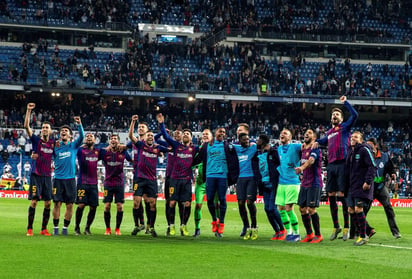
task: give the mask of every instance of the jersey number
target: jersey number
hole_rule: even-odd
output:
[[[83,189],[79,189],[78,191],[78,195],[77,193],[78,197],[84,197],[85,195],[85,190]]]

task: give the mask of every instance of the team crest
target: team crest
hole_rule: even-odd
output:
[[[360,154],[356,154],[355,157],[356,160],[359,160],[360,158]]]
[[[121,159],[124,159],[124,155],[119,155],[120,160]]]
[[[96,156],[98,155],[98,151],[97,150],[95,151],[94,152]]]
[[[153,153],[157,154],[158,152],[158,150],[157,149],[153,149]]]
[[[338,127],[337,125],[334,129],[335,131],[339,131],[340,129],[339,125]]]
[[[308,157],[310,153],[308,152],[306,152],[306,156]]]
[[[191,147],[189,147],[189,152],[192,152],[193,148]]]

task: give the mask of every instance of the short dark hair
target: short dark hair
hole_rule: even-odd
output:
[[[45,124],[50,126],[51,128],[52,126],[51,122],[47,121],[45,121],[41,124],[44,125]]]
[[[182,130],[184,131],[182,132],[188,132],[192,135],[191,136],[193,135],[191,130],[187,128],[186,128]]]
[[[120,136],[118,134],[114,134],[114,133],[110,135],[110,138],[114,137],[118,137],[117,138],[120,142]]]
[[[340,113],[342,116],[343,118],[344,114],[343,111],[339,108],[338,107],[334,107],[331,112],[332,113],[336,111]]]
[[[147,122],[141,121],[143,122],[139,122],[138,125],[144,125],[148,128],[149,127]]]
[[[240,133],[238,137],[239,140],[244,137],[249,135],[246,133]]]
[[[226,131],[226,128],[222,126],[218,126],[218,127],[214,129],[215,134],[219,129],[222,129]]]
[[[317,139],[318,136],[316,130],[310,127],[308,128],[307,129],[307,130],[311,130]]]
[[[70,135],[73,135],[73,132],[70,126],[68,125],[62,125],[59,129],[60,132],[62,129],[68,129],[70,133]],[[44,122],[43,124],[45,124]]]
[[[265,145],[269,144],[269,137],[265,134],[260,134],[259,136],[259,140],[261,141],[263,145]]]
[[[370,138],[368,138],[367,141],[371,142],[376,146],[378,146],[378,142],[376,138],[372,137]]]

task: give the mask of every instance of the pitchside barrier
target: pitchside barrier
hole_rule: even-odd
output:
[[[0,199],[5,198],[17,198],[28,199],[28,191],[6,190],[0,190]],[[412,199],[390,199],[391,203],[393,207],[412,208]],[[237,202],[237,198],[236,195],[230,194],[226,196],[228,202]],[[133,200],[133,193],[125,193],[125,200]],[[263,203],[263,197],[258,195],[256,202],[259,203]],[[382,206],[377,200],[373,200],[372,206]],[[164,194],[158,194],[158,200],[164,200]],[[103,199],[103,193],[99,192],[100,199]],[[328,205],[328,202],[321,202],[320,205]],[[194,200],[194,194],[191,199]],[[203,200],[206,201],[206,199]]]

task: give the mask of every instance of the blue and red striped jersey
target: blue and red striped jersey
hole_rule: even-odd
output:
[[[137,165],[137,177],[152,180],[156,180],[156,170],[158,158],[160,152],[166,152],[168,151],[166,147],[159,145],[155,145],[149,146],[143,141],[139,141],[135,144],[138,149],[138,156],[139,154]]]
[[[82,147],[77,151],[77,156],[79,167],[78,180],[77,182],[79,186],[83,184],[88,185],[98,185],[97,168],[99,158],[99,154],[100,150],[96,148],[90,149],[86,147]]]
[[[52,139],[50,139],[46,142],[44,141],[38,136],[33,133],[31,137],[32,147],[33,150],[38,156],[36,160],[32,160],[32,173],[40,176],[51,177],[51,169],[53,153],[55,145],[55,141]]]
[[[123,171],[124,163],[124,159],[127,159],[128,161],[132,161],[130,156],[125,150],[121,152],[117,152],[109,151],[105,149],[100,150],[99,158],[103,161],[105,168],[105,176],[104,185],[105,187],[110,186],[120,187],[124,187],[124,176]]]
[[[303,177],[301,181],[301,187],[307,188],[312,187],[318,187],[322,188],[323,186],[322,175],[321,176],[322,170],[321,172],[322,162],[322,157],[320,149],[318,148],[314,149],[308,148],[302,150],[301,163],[302,166],[311,156],[315,159],[315,162],[309,167],[304,170],[302,175]]]

